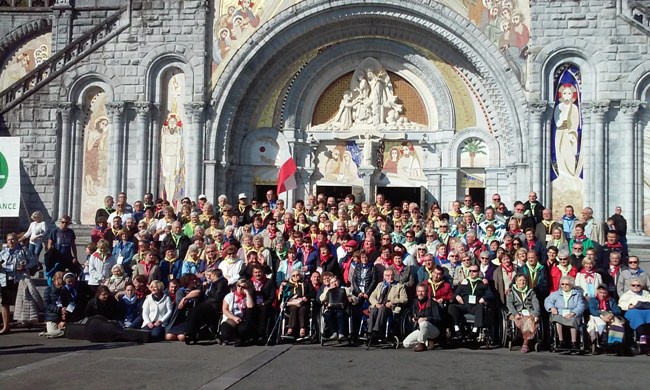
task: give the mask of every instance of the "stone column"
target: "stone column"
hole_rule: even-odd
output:
[[[151,120],[150,131],[152,132],[151,141],[151,156],[149,184],[149,190],[153,193],[155,198],[159,197],[161,192],[159,189],[160,163],[160,153],[161,135],[160,114],[159,107],[156,103],[150,106]]]
[[[620,134],[622,147],[620,156],[609,156],[620,159],[620,171],[617,176],[617,182],[615,183],[619,189],[620,206],[622,207],[623,214],[628,216],[628,231],[633,232],[637,229],[635,214],[644,212],[635,208],[635,198],[642,195],[635,193],[635,150],[637,146],[635,142],[636,123],[636,115],[640,107],[640,101],[623,101],[620,108],[621,120]],[[603,217],[607,217],[606,213]]]
[[[605,193],[607,192],[606,181],[607,174],[605,162],[606,144],[605,139],[606,135],[605,122],[605,118],[606,114],[609,109],[609,101],[597,101],[588,103],[586,106],[591,118],[589,131],[583,130],[583,140],[587,134],[589,140],[587,154],[586,174],[584,178],[585,190],[586,197],[584,206],[588,206],[593,209],[595,219],[604,221],[606,216]],[[581,210],[576,210],[577,214]]]
[[[138,102],[135,104],[136,114],[136,131],[140,134],[136,139],[138,143],[136,149],[136,162],[138,169],[136,181],[136,188],[135,199],[143,199],[146,192],[148,183],[147,178],[149,155],[149,130],[148,117],[150,110],[150,106],[148,102]]]
[[[532,191],[537,192],[540,196],[544,194],[544,190],[546,185],[545,175],[549,164],[545,161],[543,151],[543,128],[544,115],[549,104],[545,101],[531,101],[528,106],[530,128],[529,147],[530,154],[529,159],[531,169],[532,183]],[[543,201],[548,203],[547,198]]]
[[[70,183],[72,197],[71,202],[71,219],[74,224],[81,224],[81,197],[83,185],[83,170],[84,162],[83,158],[84,148],[84,135],[83,120],[82,116],[83,110],[75,106],[72,111],[74,119],[72,122],[72,152],[71,157],[73,161],[72,170],[72,177]]]
[[[429,207],[433,202],[440,202],[441,194],[441,185],[442,181],[441,179],[441,175],[437,170],[424,168],[423,172],[427,180],[427,188],[429,193],[426,202]]]
[[[58,205],[58,219],[69,214],[69,198],[70,190],[69,186],[71,162],[70,157],[72,122],[72,112],[73,104],[68,102],[58,104],[57,111],[61,116],[59,168]]]
[[[109,135],[110,148],[109,152],[110,158],[110,163],[108,167],[108,193],[112,196],[116,197],[118,193],[122,191],[121,185],[122,181],[122,173],[124,134],[124,125],[123,121],[124,107],[124,102],[113,102],[105,104],[110,118],[111,126],[111,131]]]
[[[190,121],[189,132],[184,136],[188,137],[187,143],[189,147],[185,151],[186,156],[187,188],[186,196],[189,196],[192,200],[196,199],[201,192],[202,187],[201,183],[202,171],[203,141],[202,121],[204,109],[204,104],[199,102],[195,102],[185,104],[185,111]]]

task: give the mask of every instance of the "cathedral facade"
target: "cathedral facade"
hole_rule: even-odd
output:
[[[628,221],[628,235],[650,234],[650,86],[650,12],[645,1],[617,0],[133,0],[11,0],[0,2],[0,131],[3,136],[21,137],[23,219],[38,209],[53,219],[68,214],[78,223],[90,224],[105,195],[126,191],[130,200],[141,199],[147,191],[173,201],[205,193],[210,201],[225,193],[231,199],[241,192],[254,196],[276,186],[281,155],[291,155],[297,163],[297,188],[282,195],[290,203],[311,193],[356,194],[360,200],[372,199],[376,193],[446,206],[468,193],[484,204],[497,192],[508,205],[532,191],[559,217],[568,203],[578,210],[589,205],[601,221],[620,205]]]

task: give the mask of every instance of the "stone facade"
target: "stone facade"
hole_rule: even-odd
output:
[[[189,196],[252,193],[276,182],[278,155],[289,151],[298,164],[298,188],[284,195],[289,202],[306,197],[306,193],[337,187],[367,196],[397,188],[421,188],[421,201],[446,204],[468,192],[485,196],[498,191],[507,204],[525,197],[530,190],[539,191],[541,200],[560,214],[568,194],[550,180],[561,147],[570,156],[577,140],[583,200],[575,206],[591,206],[600,220],[620,204],[634,233],[650,230],[650,173],[643,170],[650,162],[650,114],[646,107],[650,82],[649,30],[644,9],[627,0],[483,1],[499,10],[499,19],[484,25],[485,8],[468,8],[463,1],[260,0],[258,5],[224,0],[95,1],[77,0],[72,7],[65,0],[39,11],[10,8],[0,14],[0,44],[4,68],[21,45],[40,34],[52,32],[51,53],[56,53],[118,12],[121,32],[2,117],[0,134],[22,137],[24,218],[38,208],[53,218],[69,213],[75,221],[88,223],[81,210],[95,206],[102,194],[90,195],[94,186],[114,195],[124,189],[133,200],[149,191],[172,198]],[[362,63],[377,63],[403,110],[392,120],[382,118],[383,127],[357,120],[363,107],[354,79]],[[578,71],[580,124],[568,129],[566,146],[554,139],[564,131],[558,119],[558,77],[569,65]],[[418,158],[416,179],[409,181],[388,174],[392,147],[403,157],[405,144]],[[355,105],[345,128],[312,119],[334,112],[348,86]],[[323,172],[328,162],[342,166],[346,151],[355,162],[353,180]],[[515,12],[525,21],[526,45],[517,41]],[[427,112],[416,116],[408,112],[417,106]],[[99,155],[99,163],[88,162],[87,157]]]

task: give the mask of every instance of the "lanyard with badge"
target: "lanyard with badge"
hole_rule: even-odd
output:
[[[477,303],[477,301],[475,293],[477,286],[480,281],[477,281],[473,283],[470,280],[469,284],[471,289],[471,293],[468,298],[468,303],[473,305]]]

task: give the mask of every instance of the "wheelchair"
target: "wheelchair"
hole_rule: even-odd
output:
[[[501,345],[506,329],[505,322],[502,315],[500,315],[501,311],[492,305],[488,304],[482,307],[483,312],[484,326],[479,328],[475,326],[476,319],[474,314],[469,313],[463,314],[463,322],[458,325],[461,329],[464,336],[460,339],[455,340],[455,344],[466,345],[481,348],[488,350],[495,346]],[[451,326],[456,326],[456,323]]]
[[[629,327],[629,323],[626,323],[628,329],[626,333],[629,333],[628,342],[625,344],[628,345],[629,350],[632,355],[639,355],[643,353],[650,355],[650,323],[643,324],[636,329],[632,329]]]
[[[392,310],[392,315],[387,317],[384,332],[375,338],[371,335],[368,329],[368,324],[370,316],[370,311],[369,304],[365,303],[358,334],[358,340],[362,342],[368,351],[372,347],[376,347],[384,349],[397,349],[401,345],[400,334],[404,335],[404,331],[409,329],[408,322],[410,318],[409,310],[402,307],[398,314]]]
[[[320,336],[317,316],[315,308],[315,303],[313,300],[309,302],[308,315],[308,324],[307,328],[308,332],[304,337],[297,337],[287,334],[289,317],[289,310],[286,303],[282,303],[278,317],[274,326],[277,331],[272,331],[270,337],[271,339],[274,333],[276,336],[276,344],[289,343],[313,343],[317,342]]]
[[[345,314],[347,317],[347,325],[348,333],[347,337],[332,338],[331,335],[335,333],[338,333],[337,330],[327,329],[325,319],[325,313],[329,310],[323,307],[322,306],[318,320],[318,338],[320,341],[321,346],[332,345],[340,346],[345,345],[350,346],[354,343],[350,333],[353,328],[352,315],[350,307],[344,310]]]
[[[558,333],[554,322],[549,320],[550,352],[563,353],[567,352],[572,353],[574,348],[566,346],[569,342],[565,341],[570,339],[570,327],[561,324],[563,335],[564,345],[560,344]],[[580,355],[584,355],[586,351],[587,325],[583,318],[577,329],[578,333],[578,349],[576,352]]]
[[[505,308],[502,309],[502,315],[506,326],[502,341],[502,346],[512,352],[517,345],[523,345],[523,335],[520,330],[516,327],[514,319],[510,319],[508,310]],[[544,327],[541,315],[536,325],[536,333],[533,342],[533,350],[536,352],[540,352],[543,345],[543,337]]]

